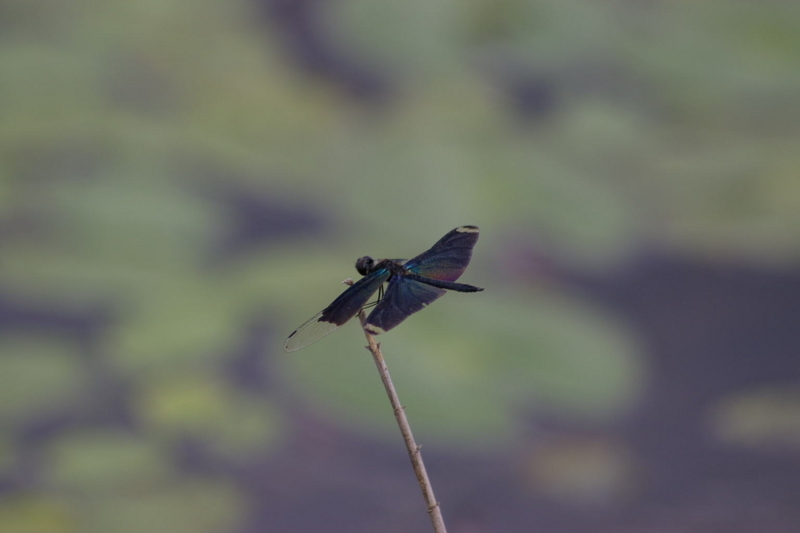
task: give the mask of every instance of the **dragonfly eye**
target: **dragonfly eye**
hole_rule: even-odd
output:
[[[356,269],[362,276],[366,276],[370,272],[374,265],[374,259],[368,256],[360,257],[356,262]]]

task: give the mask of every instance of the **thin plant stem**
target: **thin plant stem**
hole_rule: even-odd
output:
[[[371,352],[390,401],[414,470],[424,498],[428,507],[428,511],[435,533],[446,533],[446,530],[439,503],[436,499],[421,455],[420,446],[416,444],[408,421],[393,384],[386,364],[380,350],[380,345],[370,333],[365,329],[366,321],[366,316],[363,310],[358,315],[368,343],[367,349]]]

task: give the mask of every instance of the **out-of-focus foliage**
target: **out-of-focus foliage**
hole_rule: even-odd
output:
[[[727,399],[719,405],[715,413],[715,428],[721,437],[737,444],[755,447],[766,446],[772,448],[797,448],[800,444],[800,421],[797,414],[800,409],[800,395],[796,389],[774,388],[751,392]]]
[[[31,336],[13,335],[3,335],[0,345],[0,352],[4,355],[0,360],[0,421],[5,424],[19,423],[29,418],[34,418],[72,405],[76,406],[81,399],[86,399],[84,393],[89,383],[90,376],[79,360],[74,348],[67,346],[55,339],[39,338]]]
[[[638,375],[633,346],[616,324],[554,299],[544,299],[541,308],[508,296],[486,296],[475,309],[465,303],[435,317],[415,317],[404,323],[403,334],[385,334],[386,352],[394,380],[403,386],[404,402],[414,415],[414,425],[428,435],[437,435],[459,446],[484,446],[506,442],[518,433],[520,409],[533,405],[569,418],[603,418],[615,413],[635,396]],[[292,379],[329,412],[371,430],[382,426],[388,438],[394,438],[394,419],[385,416],[385,404],[371,400],[381,395],[381,383],[373,378],[374,368],[364,363],[364,353],[348,353],[347,347],[361,342],[356,330],[352,336],[339,334],[325,341],[331,346],[319,357],[302,357],[293,362]],[[473,325],[468,331],[463,329],[464,323]],[[342,354],[329,358],[326,353]]]
[[[351,324],[298,355],[280,352],[284,335],[336,297],[357,256],[408,257],[423,251],[448,230],[460,224],[479,224],[483,232],[465,281],[487,288],[482,294],[452,294],[382,338],[393,375],[415,427],[433,449],[496,454],[528,438],[530,417],[542,415],[589,424],[610,424],[633,407],[647,385],[646,344],[634,325],[565,291],[537,289],[517,270],[537,267],[523,249],[542,242],[583,274],[608,272],[646,244],[656,242],[677,254],[782,267],[796,265],[800,254],[800,4],[776,0],[753,3],[557,0],[381,1],[244,1],[0,0],[0,532],[232,531],[259,522],[265,481],[246,471],[264,461],[282,462],[295,432],[312,416],[379,443],[396,439],[396,430],[357,325]],[[635,460],[610,440],[591,440],[521,452],[522,477],[551,496],[590,501],[630,497],[637,489]],[[781,430],[795,450],[797,405],[748,397],[719,407],[717,430],[730,442],[759,443]],[[293,469],[274,492],[292,495]]]

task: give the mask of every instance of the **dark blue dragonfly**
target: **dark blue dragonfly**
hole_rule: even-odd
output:
[[[356,269],[364,277],[352,285],[326,308],[299,327],[286,340],[284,348],[287,352],[298,350],[324,337],[351,319],[364,307],[375,292],[379,291],[378,303],[368,317],[365,329],[372,334],[384,333],[398,325],[410,315],[419,311],[445,294],[447,289],[462,292],[478,292],[484,289],[470,285],[455,282],[467,268],[479,235],[479,228],[475,226],[461,226],[449,232],[428,250],[410,260],[392,259],[375,260],[367,255],[356,261]],[[388,287],[383,295],[383,285],[387,281]]]

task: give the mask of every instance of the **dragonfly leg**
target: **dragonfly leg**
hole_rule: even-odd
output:
[[[384,291],[383,285],[382,284],[379,288],[378,295],[378,299],[374,302],[369,303],[363,306],[362,309],[365,309],[370,308],[375,306],[381,301],[383,297]]]

